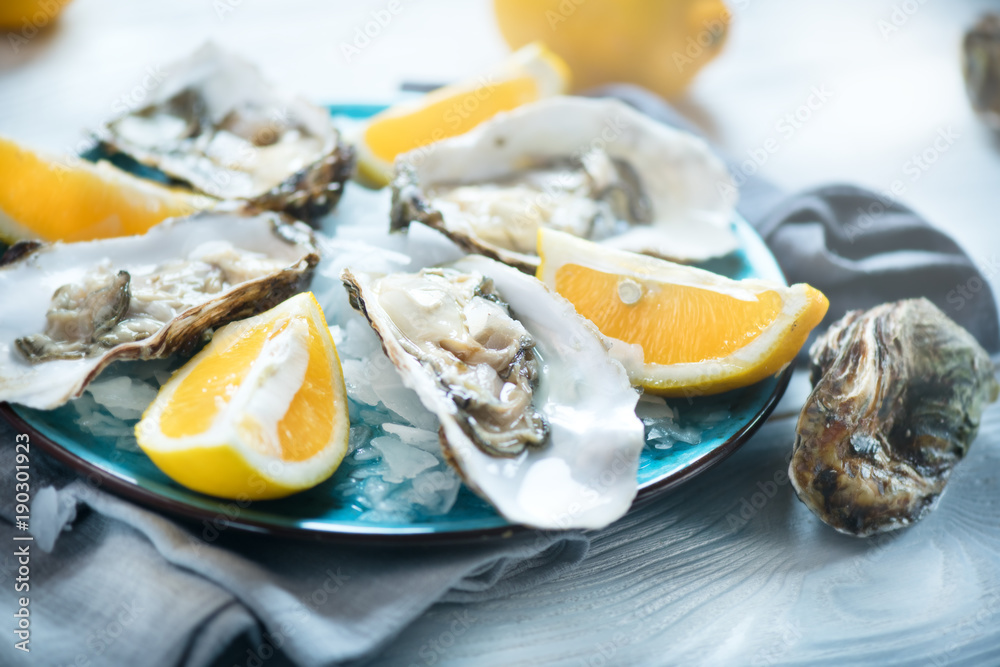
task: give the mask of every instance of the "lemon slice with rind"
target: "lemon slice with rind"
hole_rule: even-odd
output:
[[[166,382],[135,428],[138,445],[167,476],[190,489],[219,497],[256,500],[282,497],[315,486],[333,474],[347,452],[349,425],[346,391],[339,359],[322,311],[311,292],[294,296],[266,313],[227,325],[214,334],[213,340]]]
[[[18,240],[34,239],[46,241],[81,241],[142,234],[164,219],[189,215],[218,203],[215,199],[171,188],[133,176],[106,162],[94,164],[78,159],[65,163],[45,157],[12,141],[0,137],[0,241],[11,243]]]
[[[394,161],[397,155],[422,147],[445,138],[463,134],[502,111],[507,111],[534,101],[566,92],[569,81],[569,69],[562,60],[540,43],[533,43],[517,51],[491,72],[441,88],[419,98],[392,107],[374,116],[365,126],[357,142],[359,177],[375,186],[385,186],[392,177]]]
[[[543,282],[573,303],[577,310],[615,343],[612,351],[626,367],[633,383],[654,394],[685,397],[713,394],[752,384],[783,370],[791,362],[828,309],[828,301],[822,293],[805,283],[788,286],[757,279],[734,280],[704,270],[601,245],[543,227],[539,232],[538,245],[541,262],[536,275]]]

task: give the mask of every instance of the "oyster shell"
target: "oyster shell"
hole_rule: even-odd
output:
[[[444,269],[426,269],[416,274],[391,274],[383,278],[348,269],[341,275],[354,305],[368,319],[407,386],[415,390],[423,404],[439,418],[442,450],[468,486],[486,499],[508,520],[540,528],[601,528],[625,514],[636,494],[638,457],[643,446],[643,426],[634,413],[638,397],[620,364],[611,360],[599,336],[564,299],[548,291],[538,280],[481,256],[469,256]]]
[[[898,529],[921,519],[932,510],[945,487],[954,465],[963,458],[975,437],[984,405],[996,399],[998,388],[990,358],[973,337],[924,298],[884,304],[867,311],[850,311],[815,342],[810,351],[814,388],[801,412],[789,475],[800,499],[822,520],[840,532],[861,536]]]
[[[170,74],[151,92],[146,106],[108,122],[98,137],[108,151],[120,151],[183,182],[198,191],[222,199],[246,200],[255,208],[286,212],[310,223],[334,208],[341,195],[343,185],[353,169],[353,149],[342,142],[326,111],[303,100],[271,88],[253,65],[208,43],[187,59],[168,68]]]
[[[725,167],[701,140],[656,122],[617,100],[555,97],[500,114],[470,132],[399,156],[393,183],[392,229],[404,230],[415,220],[442,232],[468,252],[482,254],[532,273],[539,263],[535,248],[538,227],[544,225],[620,248],[683,262],[697,262],[732,252],[738,245],[731,226],[736,189]]]
[[[488,278],[481,275],[444,268],[430,268],[415,274],[392,274],[373,280],[357,278],[348,270],[343,276],[354,307],[367,315],[367,308],[361,285],[365,281],[368,298],[377,300],[379,312],[392,321],[392,338],[430,374],[436,378],[441,389],[451,397],[468,436],[486,453],[497,456],[516,456],[529,447],[542,445],[549,435],[546,420],[530,404],[539,373],[539,364],[534,352],[534,341],[521,324],[513,319]],[[373,325],[377,318],[370,314]]]
[[[1000,127],[1000,15],[993,13],[983,15],[975,26],[967,32],[963,40],[963,72],[968,96],[974,109],[981,114],[995,127]]]
[[[13,246],[0,262],[0,351],[0,399],[40,409],[56,408],[78,394],[111,362],[121,359],[148,359],[162,357],[197,344],[208,331],[227,322],[260,313],[306,287],[319,257],[309,228],[270,211],[251,217],[211,212],[162,222],[144,235],[78,243],[30,244]]]

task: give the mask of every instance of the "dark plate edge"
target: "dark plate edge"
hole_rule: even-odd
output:
[[[729,439],[690,465],[674,473],[656,481],[640,489],[635,500],[648,500],[674,488],[709,469],[729,457],[754,435],[766,421],[784,395],[795,367],[790,363],[778,376],[778,383],[760,410],[739,430]]]
[[[102,487],[154,510],[196,521],[213,521],[225,516],[226,527],[253,534],[312,541],[410,547],[416,544],[436,544],[465,543],[505,538],[536,531],[524,525],[508,525],[491,528],[445,532],[420,531],[397,533],[390,535],[362,530],[341,529],[328,531],[311,528],[290,528],[253,520],[231,518],[223,513],[204,510],[165,497],[124,480],[67,450],[42,434],[26,421],[7,403],[0,403],[0,413],[17,429],[30,435],[33,443],[38,443],[42,450],[76,471],[100,480]],[[779,402],[787,387],[793,370],[790,365],[779,376],[777,385],[761,409],[738,431],[721,445],[687,467],[639,490],[630,510],[670,490],[728,458],[762,426]]]

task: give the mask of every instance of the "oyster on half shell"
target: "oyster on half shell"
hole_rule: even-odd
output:
[[[142,163],[151,166],[205,194],[225,200],[245,200],[256,208],[286,212],[310,223],[330,211],[341,197],[343,185],[353,170],[354,150],[343,142],[326,111],[302,99],[271,87],[253,65],[208,43],[187,59],[169,66],[164,81],[150,93],[145,106],[110,121],[101,130],[99,139],[106,150],[123,152]]]
[[[0,400],[50,410],[78,395],[108,364],[120,359],[149,359],[163,357],[196,345],[212,328],[262,312],[307,287],[319,258],[310,228],[271,211],[248,217],[225,213],[208,213],[162,222],[144,235],[68,244],[25,243],[13,246],[0,261],[0,386]]]
[[[393,181],[392,229],[403,230],[416,220],[442,232],[468,252],[482,254],[532,273],[539,263],[535,247],[538,227],[545,226],[620,248],[682,262],[698,262],[734,251],[738,244],[731,227],[736,190],[726,168],[699,139],[656,122],[617,100],[555,97],[500,114],[469,132],[399,156]]]
[[[611,359],[600,336],[567,302],[535,279],[484,257],[471,255],[445,268],[425,269],[418,273],[378,276],[347,268],[341,275],[354,306],[367,318],[404,382],[439,419],[441,443],[446,457],[469,487],[485,498],[508,520],[540,528],[600,528],[625,514],[636,492],[638,458],[644,443],[644,427],[634,413],[638,397],[621,365]]]
[[[815,342],[810,351],[814,388],[801,412],[789,475],[801,501],[822,520],[842,533],[863,536],[898,529],[919,520],[932,510],[944,490],[954,465],[964,457],[975,438],[984,406],[997,398],[998,387],[990,358],[974,338],[926,299],[913,299],[848,313]]]

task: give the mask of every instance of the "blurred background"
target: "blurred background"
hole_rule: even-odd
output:
[[[899,199],[954,235],[996,286],[1000,285],[1000,227],[994,219],[1000,207],[1000,140],[971,109],[962,81],[961,36],[985,10],[1000,8],[996,0],[839,0],[805,3],[788,0],[729,0],[730,24],[720,54],[703,68],[674,103],[749,172],[756,171],[789,190],[845,180],[884,192],[897,185]],[[138,102],[168,64],[210,39],[257,62],[269,78],[318,102],[388,102],[398,98],[401,82],[443,83],[469,77],[499,62],[509,51],[490,0],[173,0],[73,0],[58,20],[37,31],[30,24],[2,35],[0,47],[0,133],[40,149],[68,154],[79,149],[86,129]],[[367,42],[359,37],[374,17],[390,8],[395,11]],[[558,32],[562,23],[538,5],[540,29]],[[698,44],[672,36],[673,51],[699,56]],[[564,0],[556,10],[572,13],[585,6],[581,0]],[[623,39],[621,49],[635,48],[636,40]],[[683,59],[666,66],[687,69]],[[646,6],[663,5],[662,1],[646,0]]]

